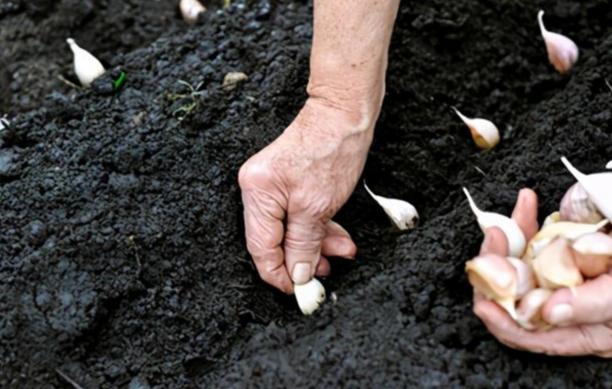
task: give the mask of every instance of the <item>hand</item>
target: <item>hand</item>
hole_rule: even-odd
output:
[[[291,125],[275,141],[248,160],[240,169],[239,181],[242,192],[247,246],[262,279],[286,293],[293,293],[293,284],[307,283],[314,275],[325,276],[330,273],[329,256],[355,258],[356,247],[348,233],[331,219],[352,193],[363,168],[372,138],[374,122],[377,115],[365,118],[347,109],[340,109],[338,104],[330,104],[324,99],[310,98]]]
[[[604,274],[577,287],[575,296],[566,288],[558,290],[549,298],[542,310],[544,320],[556,326],[546,331],[528,331],[519,326],[506,312],[495,303],[478,294],[474,295],[474,312],[483,322],[491,333],[502,343],[512,348],[551,355],[569,356],[594,355],[605,357],[612,357],[612,275]],[[537,231],[537,195],[529,189],[523,189],[520,193],[512,217],[519,225],[529,240]],[[508,253],[508,244],[504,233],[495,227],[487,230],[480,254],[491,253],[505,257]]]

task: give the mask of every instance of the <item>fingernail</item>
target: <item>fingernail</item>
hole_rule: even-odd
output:
[[[294,283],[300,285],[308,282],[311,278],[311,265],[305,262],[301,262],[295,264],[293,268],[292,277]]]
[[[563,324],[567,322],[571,319],[573,315],[573,311],[572,307],[568,304],[558,304],[552,308],[549,320],[550,320],[550,324],[557,325]]]

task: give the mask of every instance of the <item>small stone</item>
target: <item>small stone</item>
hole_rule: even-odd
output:
[[[27,231],[27,235],[29,243],[33,246],[37,247],[42,245],[46,241],[47,235],[47,227],[42,221],[38,220],[33,220],[28,226]]]
[[[225,90],[232,90],[236,88],[237,84],[243,81],[248,79],[248,77],[245,73],[241,72],[229,72],[224,77],[222,85]]]

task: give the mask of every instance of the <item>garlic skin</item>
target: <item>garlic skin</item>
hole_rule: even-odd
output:
[[[320,307],[321,303],[325,300],[326,294],[325,289],[318,279],[313,278],[307,283],[299,285],[294,285],[294,292],[299,308],[304,315],[310,315]]]
[[[554,240],[541,250],[541,251],[533,260],[531,264],[537,281],[539,286],[546,289],[555,290],[564,287],[574,287],[583,283],[583,278],[576,264],[573,250],[565,239],[559,238]]]
[[[528,330],[545,329],[551,326],[543,320],[541,309],[548,299],[552,294],[552,291],[546,289],[538,288],[530,291],[522,298],[517,307],[517,322],[524,328]]]
[[[197,0],[181,0],[179,4],[179,8],[181,12],[182,17],[188,24],[192,24],[196,22],[200,13],[205,12],[206,8]]]
[[[364,181],[364,186],[366,190],[375,201],[380,205],[396,227],[400,230],[405,230],[415,228],[419,220],[419,215],[415,207],[408,202],[401,200],[388,198],[374,194]]]
[[[67,41],[73,53],[74,59],[74,70],[81,84],[86,87],[89,87],[91,83],[105,72],[105,69],[101,63],[97,58],[87,51],[78,46],[74,39],[68,37]]]
[[[562,220],[580,223],[596,223],[602,220],[603,217],[589,197],[583,186],[579,182],[572,185],[565,194],[561,201],[560,206],[559,214]]]
[[[457,114],[470,130],[473,140],[479,148],[485,150],[493,148],[499,143],[500,139],[499,131],[495,125],[491,121],[480,118],[469,118],[463,115],[458,109],[453,107],[456,114]]]
[[[517,286],[515,295],[515,299],[520,299],[530,291],[536,288],[535,276],[531,268],[527,263],[520,259],[512,257],[508,257],[506,258],[509,262],[514,268],[516,272],[517,280]]]
[[[500,214],[491,212],[485,212],[478,208],[468,190],[464,187],[463,190],[468,200],[471,209],[474,214],[483,233],[490,227],[497,227],[501,229],[506,236],[509,246],[509,255],[512,257],[521,257],[526,247],[526,239],[522,231],[516,222],[512,219]]]
[[[507,311],[513,319],[516,319],[515,304],[518,283],[516,270],[505,258],[494,255],[483,255],[466,262],[465,269],[470,283],[474,288],[488,299],[494,301]]]
[[[612,172],[598,173],[587,175],[581,172],[577,169],[563,156],[561,159],[563,163],[570,172],[584,188],[590,199],[596,206],[600,213],[609,220],[612,220]]]
[[[562,220],[560,213],[561,212],[556,211],[548,215],[543,222],[542,227],[545,227],[551,224],[557,223],[558,222]]]
[[[573,242],[572,247],[575,252],[575,256],[576,264],[583,275],[587,277],[596,277],[607,272],[610,264],[612,263],[612,237],[602,232],[595,232],[595,233],[584,235]]]
[[[570,70],[577,60],[579,55],[579,51],[577,46],[572,40],[565,36],[557,33],[550,32],[544,27],[543,20],[544,11],[540,10],[537,15],[539,27],[546,46],[549,61],[559,73],[566,74]]]

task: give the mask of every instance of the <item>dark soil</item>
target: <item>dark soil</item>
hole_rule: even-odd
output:
[[[186,27],[177,17],[173,2],[110,1],[61,1],[41,12],[33,12],[25,1],[14,11],[0,14],[1,107],[12,113],[13,125],[0,136],[0,387],[71,387],[70,380],[85,388],[263,387],[412,387],[416,386],[525,388],[612,387],[610,362],[593,358],[554,358],[513,351],[499,344],[471,312],[471,293],[462,264],[477,252],[481,236],[459,187],[466,184],[483,208],[509,213],[519,188],[529,185],[542,196],[541,214],[551,212],[572,180],[558,159],[564,154],[583,171],[600,170],[612,156],[611,93],[605,79],[612,81],[612,5],[607,1],[455,1],[402,2],[391,49],[386,98],[364,177],[378,194],[411,200],[421,212],[422,226],[404,234],[393,233],[383,212],[360,187],[337,218],[353,235],[361,251],[355,264],[334,263],[335,274],[326,281],[327,290],[338,295],[311,318],[300,314],[293,299],[272,290],[258,279],[245,249],[236,174],[241,163],[281,133],[305,99],[311,29],[311,6],[303,2],[242,2],[207,12],[196,26]],[[64,40],[68,33],[110,65],[121,65],[129,78],[123,90],[110,98],[70,88],[55,76],[72,77],[70,52]],[[557,75],[548,63],[536,21],[538,7],[546,9],[546,25],[575,39],[582,50],[576,69],[568,76]],[[502,143],[490,152],[479,152],[451,109],[454,104],[470,115],[492,118],[504,133]],[[244,71],[250,78],[231,92],[220,88],[225,72]],[[191,98],[179,79],[201,88]],[[93,4],[93,10],[83,11],[76,4]],[[193,107],[183,119],[180,108]]]

